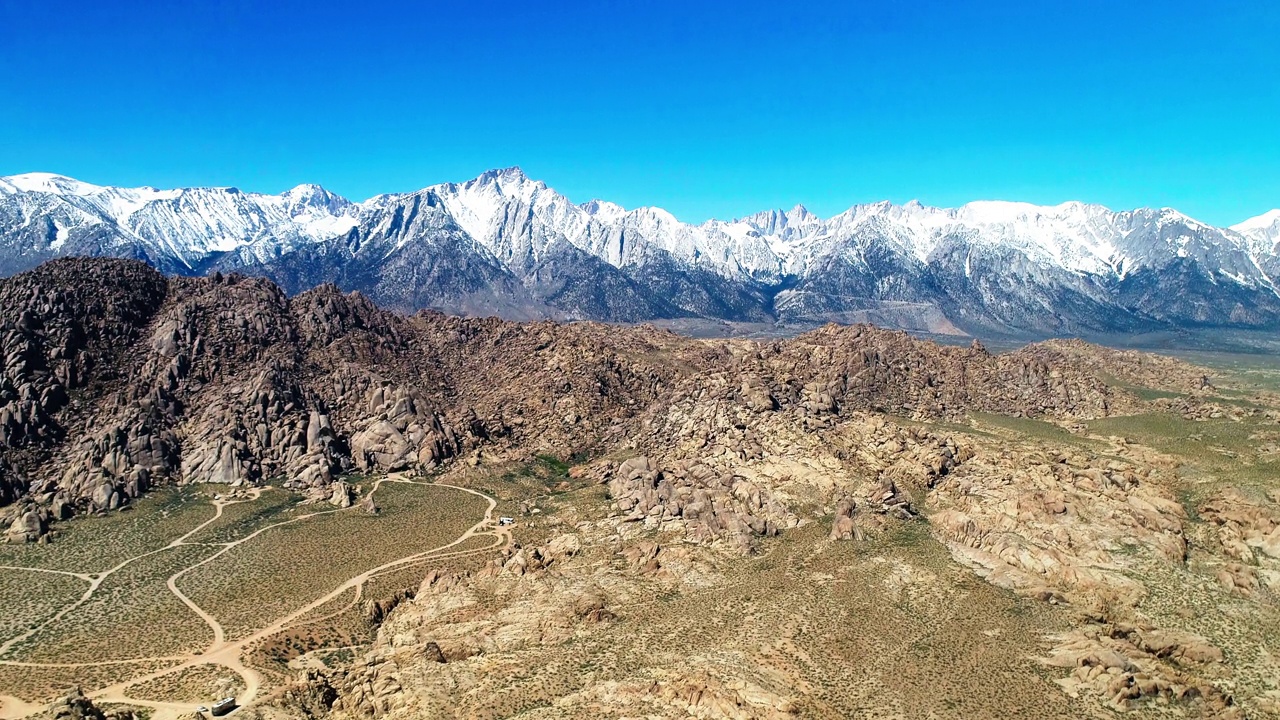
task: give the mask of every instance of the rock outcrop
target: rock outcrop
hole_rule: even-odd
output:
[[[684,525],[687,535],[696,542],[723,538],[743,552],[749,549],[751,536],[775,536],[780,528],[794,527],[799,521],[788,509],[768,492],[744,477],[719,473],[710,466],[697,463],[679,463],[666,470],[659,469],[649,458],[639,457],[621,463],[609,485],[610,494],[618,510],[626,515],[626,520],[645,521],[660,524],[665,520],[678,520]]]
[[[430,471],[483,445],[494,451],[579,450],[622,443],[639,433],[701,434],[705,450],[755,458],[761,451],[759,419],[784,415],[798,430],[815,429],[860,411],[887,411],[914,417],[953,417],[971,409],[1022,415],[1088,417],[1106,414],[1135,400],[1035,348],[993,357],[980,348],[947,348],[871,327],[825,328],[788,341],[707,343],[648,328],[625,330],[598,325],[521,324],[422,313],[411,318],[380,310],[363,297],[324,286],[291,298],[268,281],[215,273],[208,278],[166,278],[137,261],[64,259],[0,281],[0,328],[6,347],[0,396],[0,523],[10,539],[35,539],[72,511],[102,512],[117,509],[159,483],[279,484],[318,493],[344,472]],[[691,520],[698,537],[764,535],[795,521],[752,484],[713,461],[686,452],[645,487],[618,487],[621,502]]]
[[[99,708],[87,697],[83,693],[80,688],[75,688],[53,703],[48,710],[45,716],[48,720],[134,720],[138,717],[133,711],[125,709],[116,709],[104,711]]]

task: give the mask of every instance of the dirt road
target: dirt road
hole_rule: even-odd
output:
[[[36,668],[63,667],[94,667],[106,665],[163,661],[176,663],[160,670],[138,675],[88,693],[94,700],[135,705],[154,709],[153,720],[163,720],[196,710],[198,704],[161,702],[129,697],[128,690],[133,686],[199,666],[212,665],[225,668],[242,678],[244,688],[237,697],[238,706],[245,707],[254,702],[262,688],[261,674],[241,661],[244,649],[290,627],[302,617],[354,589],[357,602],[367,582],[380,574],[428,561],[490,552],[511,542],[510,530],[497,524],[493,516],[497,500],[475,490],[439,483],[428,483],[410,480],[402,474],[393,474],[375,481],[371,495],[387,482],[450,488],[482,498],[488,503],[484,516],[453,541],[428,550],[404,556],[364,571],[344,581],[323,596],[279,618],[248,636],[232,642],[227,642],[225,630],[218,619],[187,597],[177,586],[177,581],[185,574],[220,557],[240,545],[255,540],[267,530],[333,513],[358,511],[357,507],[317,511],[265,526],[240,539],[224,543],[216,553],[177,571],[166,580],[167,589],[209,627],[213,634],[213,641],[200,651],[176,656],[148,657],[85,663],[34,663],[0,660],[0,665]],[[72,576],[89,583],[86,592],[49,619],[0,645],[0,657],[17,644],[58,622],[91,598],[107,577],[132,563],[158,553],[188,544],[190,538],[222,517],[226,506],[256,499],[262,490],[255,490],[246,499],[212,499],[214,515],[162,548],[129,558],[103,573],[82,573],[19,567],[4,567],[0,569],[54,573]],[[0,720],[14,720],[32,715],[45,709],[14,697],[0,695]],[[449,551],[470,539],[481,535],[492,536],[493,542],[482,548]]]

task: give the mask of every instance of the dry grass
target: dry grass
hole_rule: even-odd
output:
[[[0,641],[7,640],[45,621],[57,613],[61,608],[82,596],[89,584],[85,581],[71,576],[16,570],[0,570]]]
[[[189,489],[160,491],[129,511],[67,522],[52,545],[0,546],[0,563],[94,573],[129,561],[105,579],[92,597],[12,649],[5,660],[41,663],[89,663],[197,653],[213,639],[211,629],[164,586],[167,579],[222,550],[223,546],[275,523],[313,513],[325,513],[267,530],[182,577],[183,588],[226,626],[229,638],[243,637],[325,595],[350,578],[388,562],[452,542],[484,515],[484,500],[450,488],[387,481],[375,494],[381,512],[373,517],[356,508],[335,512],[328,504],[298,506],[296,495],[268,489],[258,499],[227,505],[223,516],[188,540],[191,544],[166,549],[167,544],[212,517],[206,494]],[[0,626],[9,638],[47,619],[80,598],[88,582],[73,577],[26,571],[0,571]],[[0,666],[0,693],[42,702],[76,684],[89,691],[161,668],[163,663],[143,661],[71,668]],[[298,648],[335,647],[372,639],[372,630],[352,590],[306,616],[311,623],[270,639],[266,644],[289,653],[249,653],[274,661],[297,653]],[[224,668],[204,666],[148,682],[129,691],[143,699],[198,701],[210,698],[210,682],[234,674]],[[415,588],[429,567],[424,563],[389,570],[369,580],[366,597],[378,598],[404,588]],[[455,549],[478,551],[493,540],[477,536]],[[435,567],[458,566],[473,559],[432,561]]]
[[[158,489],[125,510],[115,511],[102,516],[84,516],[57,524],[55,536],[49,545],[27,544],[0,545],[0,565],[35,567],[84,573],[105,571],[132,557],[158,549],[212,517],[214,511],[205,501],[200,490],[188,487]]]
[[[45,667],[37,668],[0,665],[0,694],[9,694],[28,702],[46,702],[74,687],[78,686],[87,690],[112,684],[122,678],[144,675],[171,666],[176,663],[143,662],[134,664],[111,665],[92,667],[54,668]]]
[[[182,546],[158,553],[124,568],[108,577],[88,601],[55,623],[12,649],[10,659],[34,662],[88,662],[174,655],[200,648],[212,640],[212,630],[165,587],[165,581],[172,574],[212,554],[215,549],[203,546]]]
[[[1147,557],[1137,548],[1122,571],[1145,589],[1136,610],[1158,627],[1186,631],[1202,636],[1225,653],[1227,666],[1202,668],[1210,678],[1219,677],[1249,712],[1248,717],[1271,717],[1265,711],[1252,706],[1252,699],[1276,693],[1280,661],[1280,610],[1272,591],[1263,589],[1250,599],[1224,591],[1213,575],[1226,562],[1217,541],[1217,527],[1203,520],[1196,511],[1203,502],[1233,488],[1266,505],[1268,495],[1280,488],[1280,457],[1262,450],[1280,436],[1280,425],[1264,417],[1189,419],[1176,412],[1157,411],[1139,415],[1110,417],[1086,422],[1089,432],[1100,437],[1121,436],[1176,470],[1158,475],[1188,511],[1185,532],[1189,540],[1189,559],[1185,565],[1170,564]],[[1049,438],[1037,428],[1027,427],[1017,436],[1042,442]],[[1160,716],[1160,706],[1144,705],[1136,713],[1145,716]],[[1259,555],[1262,573],[1274,573],[1275,562]]]
[[[299,656],[319,650],[363,645],[372,642],[376,635],[376,626],[371,625],[363,615],[358,605],[328,617],[322,622],[292,626],[256,644],[246,655],[247,661],[255,667],[271,672],[281,678],[286,676],[288,663]]]
[[[730,557],[706,548],[689,548],[704,584],[679,576],[636,576],[610,538],[585,547],[570,571],[558,564],[547,574],[476,587],[442,622],[448,627],[476,623],[475,637],[501,645],[504,628],[485,619],[542,591],[578,581],[577,572],[600,572],[614,621],[563,631],[555,608],[532,638],[467,662],[464,683],[421,712],[483,718],[546,718],[598,716],[589,702],[558,706],[568,694],[606,687],[637,687],[632,716],[665,714],[645,688],[666,687],[676,694],[734,678],[795,701],[796,716],[809,718],[994,717],[1074,718],[1099,715],[1094,699],[1069,699],[1034,658],[1048,650],[1047,635],[1076,626],[1072,608],[1053,607],[995,588],[954,562],[924,521],[897,523],[865,542],[827,542],[827,522],[814,522],[761,542],[758,557]],[[229,638],[242,637],[328,593],[350,577],[393,559],[438,547],[455,539],[484,513],[483,500],[446,488],[385,482],[376,494],[379,516],[349,509],[270,529],[183,577],[179,586],[224,623]],[[1265,490],[1280,487],[1280,464],[1258,452],[1257,433],[1276,427],[1260,419],[1192,421],[1166,412],[1088,422],[1094,440],[1041,421],[979,415],[972,426],[937,425],[937,429],[1018,443],[1097,452],[1111,447],[1098,436],[1122,435],[1178,460],[1183,466],[1167,480],[1193,511],[1197,499],[1229,486]],[[1188,533],[1195,541],[1186,567],[1146,561],[1139,554],[1122,570],[1148,588],[1138,610],[1162,627],[1196,632],[1224,649],[1241,697],[1249,699],[1274,688],[1280,649],[1280,613],[1270,595],[1254,600],[1227,595],[1212,580],[1213,556],[1198,539],[1212,536],[1192,511]],[[363,604],[416,588],[428,570],[472,570],[493,556],[483,553],[395,568],[368,580],[359,601],[349,589],[246,652],[246,659],[273,680],[285,679],[289,661],[306,654],[334,667],[352,662],[376,636]],[[562,460],[539,457],[527,463],[453,467],[447,480],[499,497],[498,515],[516,515],[515,538],[527,547],[605,516],[608,503],[601,487],[568,479]],[[110,595],[125,610],[111,632],[131,647],[178,645],[184,630],[160,639],[134,637],[150,621],[134,609],[154,609],[167,571],[217,549],[205,547],[158,553],[134,572],[113,577]],[[326,504],[298,508],[283,491],[269,491],[257,500],[227,507],[225,516],[192,540],[229,542],[287,518],[330,509]],[[138,687],[140,698],[204,701],[223,669],[197,668]],[[86,628],[100,628],[107,605],[85,605],[66,629],[41,640],[51,656],[77,652]],[[40,669],[29,682],[24,670],[0,667],[0,688],[63,690],[67,672]],[[154,542],[148,531],[114,516],[97,519],[135,548]],[[405,685],[429,685],[463,665],[430,663],[406,671]],[[126,666],[71,672],[89,686],[140,672]],[[168,507],[172,528],[208,517],[203,513]],[[1157,717],[1170,708],[1145,703],[1132,714]],[[71,557],[86,550],[69,532],[62,547]],[[479,550],[492,541],[478,536],[452,550]],[[20,582],[0,573],[0,601]],[[652,532],[647,537],[671,548],[680,540]],[[162,606],[158,617],[179,619],[183,609]],[[69,578],[61,592],[74,594],[77,583]],[[33,639],[22,651],[44,652]],[[35,604],[24,615],[48,612]]]
[[[570,695],[635,687],[630,716],[667,716],[671,709],[648,704],[654,695],[719,678],[740,678],[776,694],[796,698],[797,717],[840,718],[1111,717],[1095,698],[1071,699],[1053,682],[1064,673],[1044,668],[1034,659],[1050,650],[1050,635],[1078,625],[1075,608],[1051,606],[995,588],[955,563],[924,522],[907,523],[866,543],[827,543],[827,523],[817,522],[763,542],[759,558],[726,558],[701,548],[694,553],[715,566],[709,586],[654,580],[611,596],[609,606],[620,618],[557,643],[510,648],[485,655],[484,673],[469,675],[467,687],[422,696],[448,703],[423,710],[482,718],[601,717],[590,701],[563,702]],[[1182,472],[1160,474],[1179,498],[1194,490],[1207,494],[1227,486],[1264,490],[1280,488],[1280,465],[1259,453],[1258,432],[1277,427],[1262,419],[1192,421],[1167,413],[1089,422],[1090,439],[1038,420],[975,416],[975,426],[937,426],[938,430],[1006,440],[1011,448],[1051,446],[1069,452],[1119,452],[1101,438],[1120,434],[1183,462]],[[1193,542],[1187,567],[1133,557],[1124,572],[1149,589],[1137,610],[1161,627],[1196,632],[1224,650],[1229,666],[1200,671],[1233,675],[1239,699],[1275,692],[1280,653],[1280,612],[1270,595],[1249,600],[1224,593],[1200,558],[1208,554]],[[582,519],[597,519],[606,503],[596,486],[551,494],[536,473],[482,467],[465,471],[457,482],[495,492],[510,508],[534,500],[544,514],[520,517],[516,538],[529,547]],[[477,624],[519,601],[520,590],[489,593],[472,587],[471,603],[438,620],[443,626]],[[585,547],[578,566],[613,563],[618,576],[627,575],[613,546]],[[408,684],[449,688],[453,672],[428,664],[407,679]],[[1148,702],[1129,713],[1136,717],[1195,716],[1195,708]],[[560,567],[545,579],[520,583],[571,583],[574,574]],[[1187,534],[1195,539],[1207,535],[1193,512]],[[650,534],[660,544],[679,545],[679,539]],[[603,706],[618,708],[617,695]]]
[[[220,698],[237,695],[244,687],[243,680],[234,672],[224,667],[211,665],[193,666],[165,676],[129,686],[127,690],[129,696],[136,699],[163,702],[194,703],[210,704]]]
[[[352,606],[357,608],[360,602],[356,599],[359,594],[356,588],[349,588],[339,595],[325,603],[311,610],[294,621],[290,626],[296,627],[321,621],[325,618],[339,614]]]
[[[223,623],[229,639],[241,638],[329,592],[347,579],[392,560],[445,545],[455,539],[482,516],[486,505],[477,497],[448,488],[391,482],[383,484],[374,497],[382,511],[373,517],[357,509],[323,515],[271,529],[183,576],[178,583],[181,590]]]
[[[746,562],[727,573],[725,586],[673,596],[662,611],[642,607],[627,621],[645,627],[655,649],[674,636],[706,653],[731,652],[752,666],[802,680],[814,689],[800,709],[805,717],[983,717],[1002,713],[1030,717],[1072,716],[1065,703],[1026,654],[1038,645],[1041,628],[1059,621],[1046,608],[987,585],[954,564],[946,550],[929,536],[925,525],[912,526],[867,545],[824,542],[825,529],[815,523],[771,544],[764,557]]]
[[[1019,418],[988,413],[975,413],[968,414],[978,427],[987,429],[992,434],[1028,440],[1054,442],[1070,446],[1086,446],[1097,447],[1101,445],[1097,441],[1075,435],[1063,428],[1050,422],[1028,418]]]
[[[222,515],[219,519],[190,538],[190,542],[217,543],[233,542],[245,537],[260,529],[308,512],[330,509],[326,506],[312,505],[298,506],[298,497],[284,490],[269,487],[263,489],[257,499],[236,502],[225,506]]]
[[[990,586],[955,564],[922,522],[866,543],[829,543],[825,538],[827,528],[816,522],[766,542],[759,558],[733,558],[700,548],[694,554],[713,566],[714,583],[704,588],[652,578],[608,601],[618,620],[575,633],[566,642],[531,645],[486,656],[485,672],[439,707],[424,708],[424,712],[452,712],[475,718],[599,717],[588,703],[563,706],[556,701],[583,689],[630,685],[636,688],[631,716],[667,716],[671,709],[646,705],[650,687],[669,684],[679,696],[708,691],[678,689],[738,678],[781,696],[796,698],[796,718],[999,717],[1073,718],[1083,716],[1083,706],[1065,698],[1030,656],[1042,648],[1044,631],[1065,624],[1063,612]],[[519,594],[490,596],[478,591],[475,603],[440,621],[466,623],[518,599]],[[582,563],[618,562],[609,547],[586,548]],[[410,682],[431,684],[432,666]],[[585,714],[573,716],[567,708],[583,707]]]

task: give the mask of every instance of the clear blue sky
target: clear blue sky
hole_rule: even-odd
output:
[[[271,193],[311,181],[354,199],[475,176],[487,168],[517,165],[580,202],[598,196],[632,207],[652,203],[693,221],[803,203],[824,216],[857,202],[913,199],[945,207],[976,199],[1015,199],[1049,204],[1075,198],[1111,206],[1170,205],[1209,222],[1229,224],[1280,205],[1280,3],[1223,1],[773,3],[609,2],[358,2],[70,2],[0,2],[0,175],[40,170],[104,184],[227,185]]]

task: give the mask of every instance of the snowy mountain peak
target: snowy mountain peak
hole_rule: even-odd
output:
[[[287,206],[295,210],[306,209],[324,210],[333,213],[339,213],[351,205],[349,201],[328,191],[318,184],[301,184],[285,192],[280,196]]]
[[[1203,224],[1173,208],[1169,207],[1160,207],[1157,213],[1158,218],[1163,224],[1186,223],[1193,223],[1199,225]]]
[[[565,198],[551,190],[541,181],[533,181],[517,166],[507,168],[490,170],[471,180],[460,183],[445,183],[427,189],[438,195],[456,222],[468,235],[500,256],[509,253],[497,247],[497,223],[513,201],[530,207],[538,204],[555,206],[563,213],[565,208],[577,208]]]
[[[790,221],[794,223],[811,221],[812,220],[817,220],[817,216],[810,211],[803,204],[797,203],[791,210],[787,211],[786,215]]]
[[[305,198],[327,195],[330,194],[323,187],[317,184],[308,183],[304,183],[296,186],[281,194],[286,197]]]
[[[610,202],[597,199],[593,199],[578,206],[590,216],[604,222],[609,222],[613,221],[627,213],[626,209],[615,203]]]
[[[1029,203],[1009,201],[976,201],[965,204],[956,210],[955,215],[968,221],[983,224],[1004,224],[1024,221],[1046,215],[1057,215],[1051,211],[1058,208],[1040,206]]]
[[[776,210],[770,210],[761,212],[742,218],[742,222],[748,223],[764,235],[773,235],[784,231],[789,228],[794,231],[799,228],[817,225],[822,221],[802,204],[798,204],[788,211]]]
[[[518,166],[512,166],[507,168],[493,169],[485,172],[466,184],[474,183],[480,185],[495,183],[502,185],[517,185],[532,182],[528,175]]]
[[[1232,226],[1231,230],[1242,236],[1244,244],[1256,258],[1272,257],[1275,265],[1271,274],[1272,279],[1280,283],[1280,209],[1276,209]]]
[[[1259,230],[1273,230],[1280,234],[1280,209],[1274,209],[1258,216],[1254,217],[1232,226],[1230,229],[1239,233],[1246,233]]]
[[[29,192],[38,192],[55,194],[88,195],[103,191],[107,188],[76,180],[69,177],[53,173],[33,172],[0,178],[0,182],[16,191]]]

